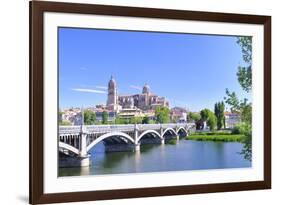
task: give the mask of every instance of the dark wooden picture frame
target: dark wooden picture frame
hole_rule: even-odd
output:
[[[49,2],[31,1],[30,4],[30,98],[30,144],[30,191],[29,195],[31,204],[51,203],[60,202],[70,202],[96,200],[160,196],[204,193],[264,189],[271,189],[271,16],[266,16],[233,14],[191,11],[144,8],[109,6],[85,4],[67,3]],[[44,95],[43,84],[44,79],[43,70],[43,16],[44,12],[57,12],[68,13],[91,14],[116,16],[137,17],[145,17],[163,19],[174,19],[217,22],[256,24],[263,25],[264,31],[264,131],[264,180],[258,181],[195,185],[160,187],[126,189],[103,191],[91,191],[81,192],[63,193],[45,194],[43,189],[44,185],[43,158],[43,114],[43,99]]]

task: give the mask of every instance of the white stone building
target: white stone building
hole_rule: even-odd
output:
[[[241,118],[240,114],[236,113],[234,113],[226,111],[224,114],[225,118],[225,128],[230,129],[231,129],[237,125],[237,124],[241,122]]]

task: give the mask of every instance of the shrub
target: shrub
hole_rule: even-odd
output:
[[[72,123],[71,122],[67,120],[64,120],[60,122],[59,121],[59,125],[66,126],[72,125]]]
[[[241,132],[240,126],[237,125],[233,128],[231,133],[234,134],[240,134]]]
[[[243,142],[245,139],[246,138],[245,135],[241,134],[231,135],[230,134],[226,135],[222,135],[216,134],[218,135],[191,135],[186,137],[185,139],[188,140],[206,141],[215,141],[232,142]]]
[[[240,123],[236,125],[232,130],[232,134],[243,134],[247,136],[248,135],[251,133],[251,126],[247,123]]]

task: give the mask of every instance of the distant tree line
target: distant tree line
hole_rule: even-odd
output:
[[[111,121],[109,121],[109,114],[106,110],[102,112],[102,117],[101,121],[98,121],[97,118],[96,113],[93,111],[88,109],[83,111],[84,119],[84,124],[86,125],[101,124],[144,124],[165,123],[169,123],[170,121],[170,112],[169,108],[160,106],[157,106],[155,110],[155,116],[152,120],[149,116],[139,117],[135,117],[125,118],[118,115],[117,115],[115,119]],[[60,120],[59,123],[61,125],[71,125],[71,122],[66,120]],[[60,111],[59,116],[60,116],[64,113]]]
[[[224,127],[225,129],[225,120],[224,115],[225,107],[223,102],[216,102],[214,108],[214,112],[213,112],[209,109],[206,108],[201,110],[200,113],[190,112],[188,116],[187,117],[187,121],[194,121],[196,124],[196,128],[199,129],[203,129],[204,127],[204,125],[205,121],[207,125],[212,131],[216,129],[220,130],[221,129]]]

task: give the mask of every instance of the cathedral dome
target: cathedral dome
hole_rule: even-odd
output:
[[[142,93],[145,94],[149,94],[150,92],[150,86],[149,88],[148,84],[145,84],[143,88],[143,89]]]

